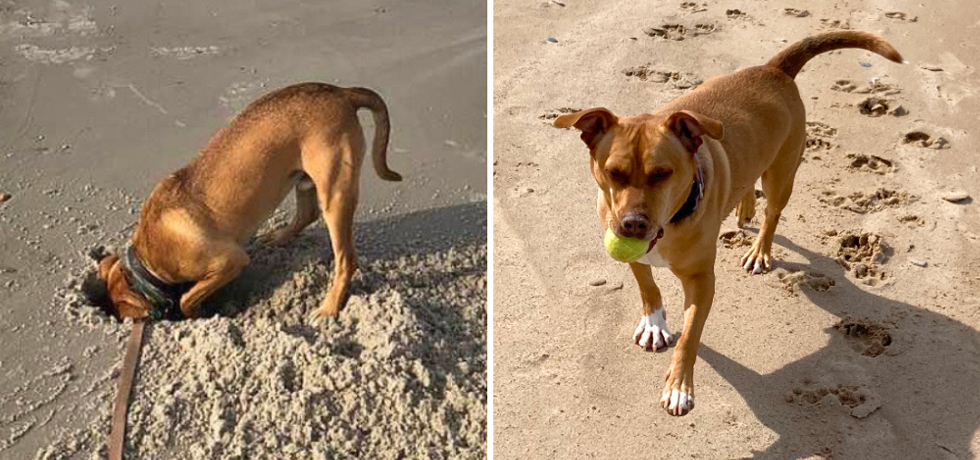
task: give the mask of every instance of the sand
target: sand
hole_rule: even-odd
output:
[[[938,10],[923,4],[895,1],[736,2],[494,1],[494,335],[494,454],[500,458],[974,458],[980,451],[980,293],[977,270],[980,266],[977,151],[978,81],[977,5],[957,0]],[[627,267],[604,254],[587,151],[576,132],[549,126],[557,114],[601,105],[623,116],[651,111],[713,76],[764,62],[789,43],[819,31],[842,27],[879,32],[911,62],[901,66],[862,50],[844,50],[814,58],[796,79],[808,113],[810,139],[791,199],[776,234],[773,272],[751,277],[737,265],[757,231],[766,201],[760,197],[755,219],[742,234],[730,215],[723,225],[716,266],[717,290],[695,368],[696,409],[686,417],[672,418],[658,406],[670,353],[645,353],[629,341],[641,311],[638,288]],[[653,273],[664,294],[671,331],[681,329],[680,283],[664,268]]]
[[[89,306],[80,293],[92,264],[86,253],[99,245],[123,246],[144,198],[159,179],[188,162],[214,132],[254,98],[273,89],[305,80],[374,88],[387,100],[393,124],[388,164],[407,179],[395,185],[364,171],[355,234],[362,267],[347,311],[333,323],[309,325],[304,316],[323,297],[333,262],[326,230],[318,222],[293,243],[280,248],[250,248],[253,263],[240,278],[209,303],[217,316],[199,321],[150,327],[131,413],[127,458],[389,458],[393,457],[480,458],[486,453],[486,155],[486,4],[424,0],[409,6],[342,1],[325,5],[290,2],[186,4],[43,1],[0,2],[0,226],[0,458],[104,458],[110,406],[127,330]],[[270,226],[283,225],[293,205],[289,197]],[[369,138],[374,125],[366,112],[361,118]]]

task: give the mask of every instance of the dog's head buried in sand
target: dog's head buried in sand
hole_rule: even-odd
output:
[[[794,78],[807,61],[819,54],[842,48],[863,48],[896,62],[903,62],[898,52],[880,36],[858,31],[835,31],[812,36],[788,47],[764,64],[706,80],[701,86],[649,114],[621,118],[605,108],[594,108],[558,117],[553,125],[560,128],[576,128],[590,152],[592,173],[598,186],[598,215],[610,242],[631,238],[649,242],[646,253],[629,263],[640,289],[643,313],[632,340],[646,350],[666,350],[676,339],[667,328],[666,311],[649,265],[667,265],[680,280],[684,291],[684,327],[669,365],[660,404],[672,415],[684,415],[694,408],[693,372],[699,341],[714,296],[716,247],[722,221],[736,206],[737,224],[743,226],[754,216],[756,182],[760,177],[766,200],[765,218],[754,243],[739,263],[751,274],[770,270],[772,241],[782,210],[787,205],[806,142],[805,110]],[[627,245],[606,244],[614,258]]]
[[[121,254],[98,254],[98,278],[104,285],[110,310],[116,317],[166,319],[194,318],[201,315],[201,301],[235,278],[250,261],[244,247],[291,190],[296,193],[296,211],[291,224],[258,237],[261,244],[283,244],[321,216],[329,230],[335,261],[330,289],[319,308],[310,313],[312,319],[336,316],[348,300],[351,277],[357,268],[352,229],[359,190],[359,174],[366,146],[356,110],[363,108],[371,110],[376,126],[372,149],[372,161],[375,172],[384,180],[399,181],[401,176],[388,168],[386,154],[390,127],[386,104],[376,92],[362,88],[343,88],[321,83],[304,83],[277,90],[254,101],[211,139],[207,147],[190,164],[161,181],[146,200],[128,248]]]

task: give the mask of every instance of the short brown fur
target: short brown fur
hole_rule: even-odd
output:
[[[383,180],[400,181],[401,176],[387,168],[386,157],[389,127],[387,106],[375,92],[362,88],[343,88],[321,83],[304,83],[281,89],[258,98],[211,138],[206,148],[190,164],[167,177],[156,186],[145,203],[131,241],[140,260],[155,276],[168,283],[194,283],[180,299],[180,309],[186,317],[199,317],[201,301],[236,277],[249,262],[244,246],[290,191],[296,189],[297,212],[290,225],[259,237],[265,244],[279,244],[291,238],[322,215],[330,233],[335,261],[334,274],[329,293],[312,317],[334,316],[346,305],[350,280],[357,267],[352,234],[353,217],[358,198],[359,173],[365,150],[362,129],[355,112],[360,108],[369,108],[377,121],[372,155],[375,170]],[[100,278],[106,281],[111,302],[121,317],[145,317],[149,306],[145,298],[130,287],[124,275],[125,268],[117,256],[110,255],[99,262]]]
[[[599,187],[597,201],[599,219],[605,228],[624,236],[635,236],[652,242],[681,282],[684,290],[684,327],[668,369],[661,404],[671,415],[683,415],[693,409],[693,370],[700,338],[714,296],[716,244],[723,219],[738,205],[738,224],[743,226],[755,213],[754,183],[761,177],[766,201],[765,217],[757,238],[741,262],[744,268],[756,274],[771,268],[770,252],[777,223],[792,192],[793,182],[806,143],[805,109],[793,78],[807,61],[819,53],[842,48],[864,48],[901,63],[901,55],[880,37],[866,32],[842,31],[822,34],[799,41],[775,56],[765,65],[747,68],[731,74],[711,78],[695,90],[671,102],[652,113],[620,118],[605,108],[596,108],[558,117],[553,125],[560,128],[577,127],[590,151],[592,173]],[[643,316],[650,315],[664,307],[649,264],[633,263],[629,264],[640,287]],[[689,197],[699,163],[704,174],[705,194],[694,213],[675,223],[670,221]],[[671,400],[677,393],[690,398],[689,403],[675,404]],[[671,339],[657,345],[667,348]],[[647,223],[642,227],[625,221]]]

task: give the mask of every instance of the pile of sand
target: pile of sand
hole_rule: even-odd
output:
[[[308,232],[285,247],[252,248],[252,263],[243,275],[206,305],[220,315],[196,321],[155,323],[149,328],[129,417],[128,458],[242,459],[247,458],[481,458],[486,456],[487,303],[486,243],[462,243],[448,249],[403,247],[402,256],[361,258],[362,269],[354,278],[351,300],[338,319],[312,326],[305,317],[323,297],[333,261],[324,231]],[[105,410],[87,429],[59,434],[57,440],[36,455],[38,459],[105,458],[111,399],[115,384],[114,377],[94,397]],[[105,328],[121,340],[129,328],[105,318],[97,308],[82,300],[84,280],[93,270],[73,276],[62,295],[66,311],[80,322]]]

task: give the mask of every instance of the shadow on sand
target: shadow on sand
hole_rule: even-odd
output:
[[[980,420],[980,333],[958,321],[913,305],[884,298],[856,286],[834,260],[796,245],[783,237],[776,236],[777,243],[804,256],[809,264],[780,263],[776,266],[793,271],[813,271],[829,274],[837,284],[827,292],[799,289],[813,304],[838,317],[866,318],[869,322],[888,325],[891,341],[885,352],[875,357],[864,355],[855,346],[855,339],[828,327],[829,343],[822,349],[769,374],[761,375],[703,344],[698,354],[743,396],[756,417],[780,437],[773,445],[749,458],[766,459],[804,458],[814,455],[842,458],[973,458],[970,447]],[[834,395],[843,385],[870,399],[869,406],[855,410],[866,418],[851,415],[852,395]],[[795,389],[792,403],[787,398]],[[867,413],[879,404],[881,408]]]
[[[377,270],[384,270],[385,264],[404,256],[424,257],[462,247],[487,245],[487,202],[478,202],[455,206],[425,210],[369,221],[355,222],[354,234],[356,251],[360,267],[352,282],[351,295],[370,294],[385,276]],[[334,263],[329,234],[323,224],[316,224],[305,230],[292,241],[276,247],[250,244],[247,250],[252,261],[236,279],[205,302],[205,308],[209,313],[233,316],[245,311],[246,306],[265,300],[277,288],[293,278],[296,273],[314,266],[317,276],[322,278],[322,287],[312,287],[304,290],[316,295],[325,295],[330,271]],[[240,307],[228,309],[232,304]]]

